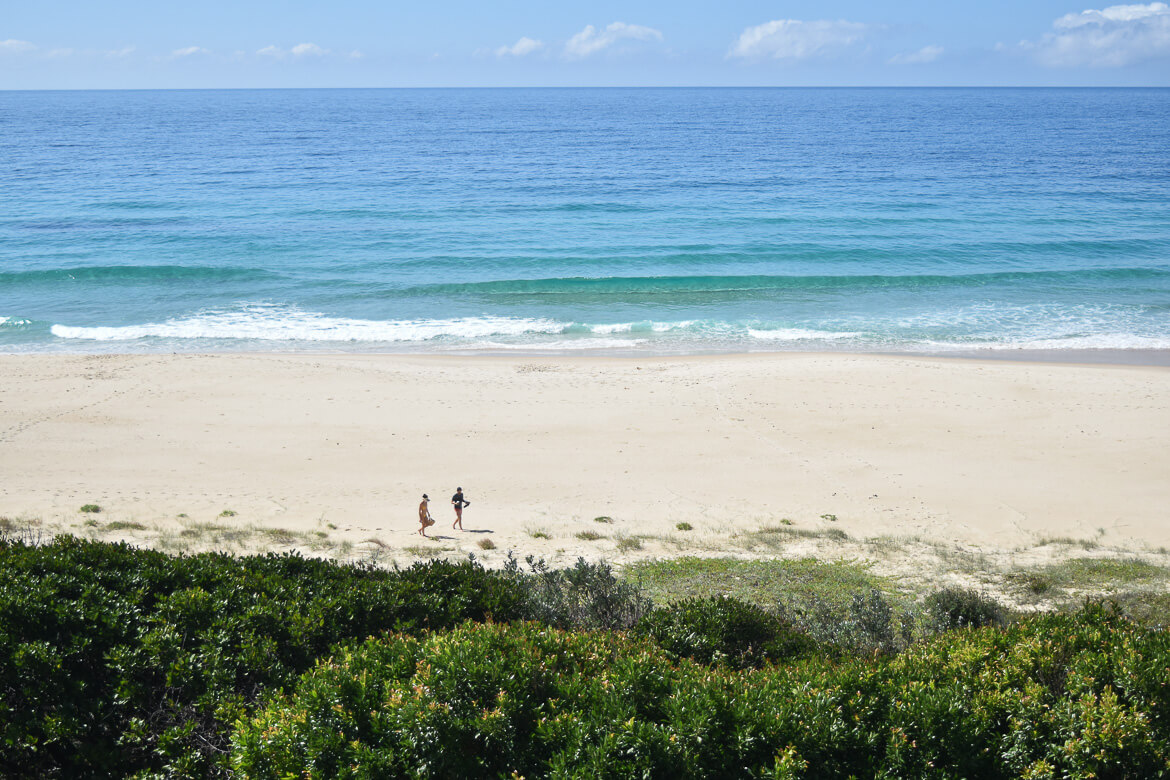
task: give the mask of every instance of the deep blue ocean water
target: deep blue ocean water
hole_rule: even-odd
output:
[[[979,349],[1170,349],[1170,89],[508,89],[89,92],[0,92],[0,351],[350,350],[355,351],[641,351],[661,353],[798,349],[931,352]]]

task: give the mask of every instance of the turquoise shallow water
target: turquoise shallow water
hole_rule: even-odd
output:
[[[1170,89],[960,89],[519,89],[515,90],[367,90],[0,93],[0,351],[350,350],[355,351],[597,351],[672,353],[801,349],[863,351],[1170,350]]]

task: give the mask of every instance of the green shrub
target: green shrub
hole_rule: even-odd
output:
[[[785,620],[756,606],[733,598],[711,597],[689,599],[652,611],[637,624],[636,632],[650,637],[674,657],[687,657],[704,664],[725,663],[737,668],[758,667],[765,663],[806,653],[815,648],[815,643]]]
[[[526,593],[508,578],[472,563],[427,562],[398,572],[346,566],[290,555],[237,558],[216,554],[180,557],[123,546],[61,537],[40,547],[0,542],[0,776],[126,776],[141,772],[198,777],[222,772],[230,724],[245,714],[266,690],[288,685],[336,644],[390,631],[409,632],[450,628],[466,620],[512,620],[524,615]]]
[[[1097,606],[1076,615],[1030,618],[1010,627],[946,633],[895,657],[874,656],[841,662],[816,657],[755,669],[713,668],[679,660],[644,639],[610,632],[569,633],[528,625],[465,625],[448,632],[377,639],[341,652],[303,676],[289,694],[276,696],[262,711],[240,721],[233,743],[232,766],[249,778],[318,777],[777,777],[1158,777],[1170,772],[1170,690],[1164,674],[1170,662],[1170,636],[1142,629]]]
[[[617,549],[622,552],[626,552],[642,550],[644,545],[642,539],[636,536],[618,535],[615,539]]]
[[[102,510],[100,506],[96,504],[86,504],[80,507],[79,512],[84,513],[100,513]]]
[[[509,554],[503,571],[525,594],[525,618],[560,628],[623,629],[631,627],[653,607],[637,585],[616,579],[610,566],[604,562],[590,563],[579,557],[572,569],[551,570],[542,560],[527,556],[528,572],[524,573],[518,561]]]
[[[684,521],[676,524],[676,529],[682,531],[688,531],[693,530],[693,526],[689,523]]]
[[[936,591],[928,596],[925,603],[926,612],[935,630],[948,630],[967,627],[977,628],[990,625],[1003,625],[1006,621],[1006,613],[1003,607],[994,599],[975,590],[950,587]]]

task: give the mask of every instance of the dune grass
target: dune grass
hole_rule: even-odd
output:
[[[843,604],[858,592],[876,589],[888,594],[896,594],[893,583],[872,573],[868,565],[849,562],[822,562],[810,558],[795,560],[743,560],[727,558],[684,558],[635,562],[624,568],[622,576],[641,585],[656,603],[668,603],[692,597],[725,596],[736,598],[765,607],[789,606],[798,608],[816,601],[832,604]]]

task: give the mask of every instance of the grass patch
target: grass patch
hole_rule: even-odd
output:
[[[779,526],[765,526],[756,531],[738,535],[734,537],[739,544],[749,551],[762,547],[769,549],[780,549],[794,539],[802,538],[809,539],[828,539],[836,541],[847,541],[850,537],[844,531],[835,528],[822,530],[802,529],[781,525]]]
[[[544,531],[539,529],[533,530],[529,529],[527,532],[531,538],[538,539],[543,539],[547,540],[552,538],[551,535]]]
[[[438,546],[415,545],[404,548],[405,552],[413,556],[420,558],[438,558],[442,553],[451,551],[453,548]]]
[[[594,518],[594,522],[598,523],[609,524],[614,523],[613,518],[606,516],[600,516]]]
[[[100,506],[96,504],[85,504],[79,508],[79,512],[84,513],[100,513],[102,510]]]
[[[1009,579],[1038,595],[1054,588],[1106,590],[1123,588],[1136,585],[1155,585],[1170,581],[1170,569],[1135,558],[1121,559],[1086,559],[1082,558],[1063,561],[1034,569],[1015,572],[1008,575]]]
[[[1091,550],[1096,549],[1099,545],[1097,541],[1089,539],[1078,539],[1070,537],[1047,537],[1039,539],[1036,546],[1040,547],[1052,545],[1074,547],[1079,547],[1085,550]]]
[[[491,550],[496,548],[495,543],[490,539],[486,538],[481,540],[476,544],[480,549],[487,550]]]
[[[643,549],[643,540],[635,536],[623,536],[615,537],[617,548],[620,552],[626,552],[635,551]]]
[[[819,516],[823,520],[830,522],[834,522],[838,521],[838,517],[834,514],[823,514]]]
[[[140,522],[132,521],[113,521],[104,526],[104,530],[108,531],[129,530],[146,530],[146,526]]]
[[[693,526],[687,522],[680,522],[675,525],[677,530],[682,531],[688,531],[693,530]]]
[[[273,542],[284,545],[292,545],[301,539],[300,535],[287,529],[279,528],[264,528],[259,530],[259,533]]]
[[[642,585],[655,602],[668,603],[692,597],[729,596],[765,607],[789,606],[800,609],[818,600],[835,605],[847,604],[854,594],[873,588],[892,594],[893,588],[887,580],[871,573],[868,566],[850,562],[821,562],[811,558],[798,560],[747,560],[685,557],[676,559],[638,562],[624,567],[623,577]]]
[[[189,538],[202,539],[206,537],[214,537],[215,542],[219,540],[222,533],[232,530],[227,526],[211,523],[195,523],[185,527],[184,529],[180,531],[180,536]]]
[[[607,538],[602,534],[591,530],[587,530],[576,533],[575,537],[581,540],[590,541],[594,541]]]

